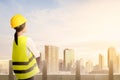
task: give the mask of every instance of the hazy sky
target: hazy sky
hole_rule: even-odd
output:
[[[116,0],[3,0],[1,1],[0,2],[0,20],[1,24],[0,35],[0,59],[9,59],[11,58],[13,34],[14,34],[14,30],[10,28],[10,24],[9,23],[10,19],[14,14],[19,13],[25,16],[28,20],[27,24],[28,28],[28,32],[25,34],[31,37],[35,42],[37,45],[37,47],[42,53],[44,49],[44,45],[48,44],[53,45],[59,46],[61,50],[65,48],[71,48],[75,49],[76,58],[82,58],[95,60],[98,59],[98,54],[100,53],[106,56],[108,47],[112,46],[116,48],[119,53],[120,41],[120,1]],[[64,54],[60,50],[60,55]]]

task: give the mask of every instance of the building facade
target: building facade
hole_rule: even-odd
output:
[[[117,63],[117,56],[116,51],[114,47],[110,47],[109,49],[108,47],[108,69],[111,61],[112,61],[113,65],[113,72],[116,73],[118,72]]]
[[[48,73],[57,73],[59,70],[59,52],[58,54],[59,50],[58,52],[58,47],[49,45],[46,45],[45,48],[45,59],[47,63],[47,69]]]
[[[70,69],[73,64],[75,60],[74,51],[73,49],[65,49],[64,52],[64,69],[66,70],[70,70]]]

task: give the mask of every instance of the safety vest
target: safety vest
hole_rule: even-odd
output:
[[[27,37],[23,36],[19,36],[21,37],[18,37],[18,44],[17,46],[14,40],[13,45],[12,59],[13,69],[15,74],[18,80],[19,79],[24,79],[22,80],[27,79],[31,77],[32,77],[38,73],[39,71],[36,61],[36,60],[33,54],[32,53],[31,51],[28,56],[27,52],[27,48],[26,45],[27,41]]]

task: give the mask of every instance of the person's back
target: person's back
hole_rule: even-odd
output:
[[[37,49],[34,46],[34,45],[29,44],[32,42],[28,37],[24,36],[23,35],[23,34],[26,30],[26,24],[25,26],[26,21],[26,17],[25,19],[22,15],[18,14],[14,16],[13,16],[11,20],[11,24],[12,28],[14,28],[16,31],[14,37],[13,46],[12,59],[13,69],[17,79],[20,80],[34,80],[34,75],[36,75],[39,71],[38,66],[34,55],[36,52],[37,56],[38,57],[39,57],[38,54],[40,54],[36,51],[33,51]]]

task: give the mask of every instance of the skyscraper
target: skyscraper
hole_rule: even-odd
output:
[[[57,73],[59,70],[59,60],[58,56],[59,58],[58,53],[58,47],[54,46],[46,45],[45,48],[45,59],[47,63],[47,67],[48,73]]]
[[[66,70],[70,70],[70,69],[74,62],[74,50],[72,49],[65,49],[64,52],[64,69]]]
[[[93,69],[93,62],[90,60],[86,62],[86,72],[88,73],[92,71]]]
[[[119,70],[117,70],[119,74],[120,72],[120,54],[118,54],[117,57],[117,69]]]
[[[109,49],[108,47],[108,67],[109,67],[111,60],[113,63],[113,71],[114,73],[118,72],[117,69],[117,60],[116,51],[114,47],[110,47]]]
[[[59,59],[59,71],[63,71],[64,64],[63,66],[63,60],[61,59]]]
[[[40,55],[41,61],[44,61],[45,59],[45,53],[41,52]]]
[[[100,71],[103,70],[104,64],[104,58],[102,54],[99,54],[99,63]]]
[[[38,66],[39,66],[41,73],[42,71],[44,66],[45,60],[45,53],[40,53],[40,62]]]

